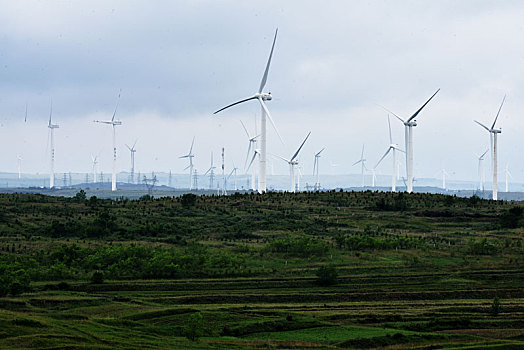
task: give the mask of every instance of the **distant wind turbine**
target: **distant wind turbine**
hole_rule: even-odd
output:
[[[131,168],[130,179],[130,183],[134,183],[134,179],[135,161],[135,156],[136,150],[135,148],[137,141],[136,139],[132,147],[129,147],[126,143],[126,146],[130,152],[131,160]]]
[[[195,141],[195,137],[193,137],[193,138],[190,149],[188,154],[178,157],[181,158],[188,158],[189,162],[189,164],[184,170],[190,169],[189,174],[189,189],[191,192],[192,188],[193,181],[193,176],[197,177],[196,176],[196,173],[194,176],[193,171],[193,162],[194,154],[192,153],[193,149],[194,141]]]
[[[474,119],[474,121],[490,133],[491,156],[492,162],[493,179],[492,190],[492,199],[497,201],[498,197],[498,177],[497,179],[498,174],[497,154],[497,135],[501,133],[501,129],[495,129],[495,126],[500,113],[502,107],[505,101],[506,96],[505,95],[496,115],[495,119],[490,129],[483,124]]]
[[[122,122],[119,120],[115,120],[116,113],[118,108],[120,97],[120,93],[119,93],[116,105],[111,121],[103,121],[95,120],[94,122],[98,123],[107,124],[112,126],[113,136],[112,141],[113,139],[113,155],[112,178],[112,184],[111,188],[112,192],[117,190],[116,179],[116,162],[117,158],[116,137],[116,130],[115,126],[122,125]]]
[[[216,169],[216,168],[213,164],[213,152],[211,152],[211,160],[210,167],[204,174],[204,176],[208,174],[209,173],[210,182],[210,186],[209,189],[213,190],[214,174],[214,169]]]
[[[22,157],[19,155],[17,155],[18,165],[18,179],[21,179],[21,167]]]
[[[391,150],[392,154],[392,182],[391,191],[394,192],[396,191],[396,176],[397,178],[396,169],[396,152],[397,150],[403,152],[399,147],[398,144],[394,143],[392,139],[392,134],[391,129],[390,118],[388,114],[389,139],[390,143],[387,150],[380,160],[377,163],[374,167],[373,170],[375,170],[382,161],[389,153]]]
[[[356,162],[351,165],[354,166],[360,163],[361,163],[361,187],[364,187],[364,171],[366,168],[365,164],[366,160],[364,157],[364,145],[363,145],[361,154],[361,158]]]
[[[50,137],[50,145],[51,149],[50,160],[50,188],[54,188],[54,179],[55,181],[54,170],[55,151],[54,144],[54,129],[60,128],[58,124],[52,124],[52,102],[51,104],[50,113],[48,125]]]
[[[296,191],[295,184],[295,169],[298,165],[299,163],[297,158],[302,148],[309,137],[311,133],[312,132],[309,132],[304,140],[292,157],[288,159],[278,156],[277,157],[283,160],[289,164],[290,170],[290,192],[294,192]]]
[[[405,120],[399,117],[399,116],[383,107],[385,110],[391,113],[396,117],[404,124],[405,128],[405,138],[406,156],[407,188],[407,192],[410,193],[413,191],[413,152],[413,132],[412,128],[418,125],[415,119],[422,110],[433,98],[441,89],[438,89],[412,116]]]
[[[98,156],[95,156],[91,155],[92,165],[93,179],[93,183],[96,183],[97,181],[97,175],[96,175],[98,160]]]
[[[485,152],[480,155],[476,155],[476,156],[478,159],[478,167],[479,185],[479,189],[481,192],[484,191],[484,173],[482,165],[484,160],[484,156],[485,156],[489,149],[488,148]]]
[[[313,189],[317,191],[320,190],[319,173],[319,161],[320,155],[323,151],[326,148],[322,148],[320,151],[315,154],[313,172],[313,176],[316,176],[316,181]]]

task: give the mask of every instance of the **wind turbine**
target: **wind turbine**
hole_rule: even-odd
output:
[[[421,111],[441,89],[438,89],[413,115],[405,120],[399,117],[399,116],[383,107],[385,110],[391,113],[396,117],[404,124],[405,128],[405,135],[406,157],[407,188],[407,192],[410,193],[413,191],[413,132],[412,128],[418,124],[415,119]]]
[[[50,188],[54,188],[54,163],[55,158],[54,137],[54,129],[60,128],[58,124],[52,124],[52,102],[51,104],[50,113],[48,127],[49,128],[50,140],[51,151],[50,158]]]
[[[212,191],[213,187],[214,175],[214,169],[216,169],[216,168],[213,164],[213,152],[211,152],[211,163],[210,167],[204,174],[204,176],[208,174],[209,172],[210,182],[210,187],[209,187]]]
[[[270,92],[266,93],[262,91],[265,87],[276,40],[278,31],[277,28],[274,38],[270,54],[258,91],[251,97],[233,103],[214,112],[216,114],[230,107],[251,100],[258,100],[261,106],[261,128],[260,143],[261,141],[260,150],[259,168],[258,191],[260,193],[266,192],[266,160],[267,156],[266,137],[266,116],[269,119],[282,143],[283,143],[282,139],[279,134],[267,107],[266,102],[271,100],[272,96]]]
[[[135,148],[137,140],[136,139],[132,147],[129,147],[126,143],[126,147],[129,149],[131,158],[131,168],[130,179],[130,183],[134,183],[134,178],[135,160],[135,154],[136,150]]]
[[[478,166],[479,184],[479,189],[482,193],[484,190],[484,173],[482,165],[482,163],[484,159],[484,157],[488,151],[488,148],[486,151],[479,156],[477,154],[478,162]]]
[[[364,145],[363,145],[361,154],[361,158],[351,166],[354,166],[360,163],[361,163],[361,187],[364,187],[364,170],[366,169],[365,164],[366,160],[364,157]]]
[[[492,199],[497,201],[498,197],[498,180],[497,175],[498,177],[497,169],[498,165],[497,164],[497,135],[501,133],[501,129],[495,129],[495,125],[496,123],[502,107],[505,101],[506,94],[503,99],[491,128],[489,128],[483,124],[474,119],[474,121],[490,133],[491,156],[492,162],[493,177],[492,192]]]
[[[195,139],[195,137],[193,137],[193,138],[190,149],[188,154],[178,157],[181,158],[188,158],[189,160],[189,164],[184,170],[190,169],[189,176],[189,189],[190,191],[192,190],[192,186],[193,180],[192,182],[193,176],[193,159],[194,155],[192,152]]]
[[[119,120],[115,120],[116,113],[118,108],[120,96],[120,93],[119,93],[116,105],[111,121],[103,121],[95,120],[94,122],[98,123],[107,124],[112,126],[113,136],[112,141],[113,139],[113,155],[112,178],[112,183],[111,188],[112,192],[117,190],[116,181],[116,161],[117,157],[116,138],[116,128],[114,128],[118,125],[122,125],[122,122]]]
[[[311,133],[310,131],[300,146],[294,154],[290,159],[288,159],[278,156],[277,157],[283,160],[289,164],[290,168],[290,178],[291,182],[290,191],[291,192],[295,193],[296,190],[295,185],[295,168],[299,163],[297,158],[303,146],[309,137]]]
[[[313,175],[314,176],[316,176],[316,181],[313,189],[317,191],[320,190],[319,175],[319,161],[320,155],[323,151],[326,148],[322,148],[320,151],[315,154],[314,162]]]
[[[91,155],[92,163],[93,179],[93,183],[96,183],[96,172],[98,161],[98,156],[95,156]]]
[[[441,170],[436,173],[442,175],[442,189],[445,190],[446,190],[446,176],[449,176],[449,174],[443,167]]]
[[[227,177],[227,181],[233,174],[234,176],[234,189],[236,192],[237,188],[237,172],[238,168],[234,166],[236,165],[233,162],[233,168],[232,170]]]
[[[17,155],[18,165],[18,179],[21,179],[21,167],[22,157],[19,155]]]
[[[506,165],[505,174],[505,191],[506,193],[509,192],[509,181],[508,177],[511,177],[512,179],[512,176],[508,169],[508,165]]]
[[[392,134],[391,129],[390,118],[388,114],[388,121],[389,135],[390,145],[389,145],[387,150],[380,160],[377,163],[373,169],[376,169],[383,159],[388,155],[391,150],[392,154],[392,186],[391,188],[392,192],[396,192],[396,176],[397,178],[396,169],[396,151],[398,150],[402,152],[404,152],[399,148],[398,144],[394,143],[392,139]]]
[[[250,156],[251,150],[255,150],[256,148],[257,138],[261,135],[256,135],[254,136],[250,135],[250,134],[242,121],[240,121],[249,141],[249,143],[244,166],[246,170],[246,172],[248,168],[246,168],[247,162]],[[254,191],[256,188],[255,182],[256,174],[256,168],[254,167],[252,168],[251,181],[251,189]],[[255,122],[255,134],[257,133],[256,126],[256,119]],[[255,156],[254,154],[253,157]]]

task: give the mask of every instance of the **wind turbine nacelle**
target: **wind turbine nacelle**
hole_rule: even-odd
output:
[[[113,125],[122,125],[122,122],[120,121],[115,121],[114,120]]]
[[[259,93],[255,94],[255,96],[259,96],[263,99],[261,100],[267,101],[272,100],[272,96],[270,92],[268,93]]]
[[[493,128],[492,133],[499,134],[503,131],[500,129],[494,129]]]

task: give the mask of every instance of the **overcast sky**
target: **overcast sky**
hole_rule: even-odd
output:
[[[522,145],[524,98],[524,3],[520,1],[215,1],[3,1],[0,22],[0,171],[17,171],[17,153],[23,157],[23,171],[48,173],[47,123],[51,99],[53,104],[53,121],[61,126],[56,132],[56,172],[91,170],[90,154],[100,154],[102,172],[111,172],[111,127],[93,123],[93,119],[110,119],[120,90],[121,96],[117,117],[124,123],[117,128],[118,170],[129,169],[129,152],[124,145],[137,141],[136,166],[141,172],[164,171],[183,172],[187,160],[177,158],[186,153],[195,135],[195,165],[200,173],[208,169],[212,150],[217,164],[221,147],[226,148],[226,167],[231,169],[233,162],[242,169],[248,144],[240,119],[254,132],[255,117],[260,118],[260,108],[254,100],[213,116],[212,111],[253,94],[258,89],[276,27],[280,28],[266,88],[275,98],[267,104],[286,145],[281,144],[272,128],[268,128],[268,152],[290,157],[309,131],[313,132],[300,155],[305,173],[311,173],[314,153],[324,147],[320,173],[343,174],[360,172],[350,165],[359,159],[363,143],[369,168],[373,167],[388,146],[387,113],[377,105],[382,105],[406,118],[416,111],[439,87],[441,91],[420,115],[414,133],[415,177],[433,177],[444,166],[455,180],[477,179],[477,162],[474,153],[482,153],[489,145],[489,134],[473,122],[474,118],[491,125],[504,94],[508,95],[497,124],[502,130],[499,146],[500,174],[508,164],[515,181],[524,181]],[[404,149],[404,130],[399,120],[392,120],[394,140]],[[279,159],[274,160],[275,173],[288,173],[287,165]],[[378,167],[381,174],[390,174],[390,160]],[[24,123],[26,103],[29,111]]]

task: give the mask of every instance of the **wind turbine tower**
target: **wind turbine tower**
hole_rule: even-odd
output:
[[[93,181],[93,183],[95,183],[97,182],[97,178],[96,173],[98,161],[98,156],[95,156],[91,155],[92,163]]]
[[[50,161],[50,188],[54,188],[54,179],[55,181],[54,170],[55,151],[54,144],[54,129],[60,128],[58,124],[52,124],[52,103],[51,106],[49,121],[48,125],[50,136],[50,144],[51,148]]]
[[[134,179],[135,161],[135,156],[136,150],[135,148],[137,140],[136,142],[136,139],[132,147],[129,147],[126,143],[126,147],[129,149],[131,158],[131,166],[130,179],[130,183],[134,183]]]
[[[19,155],[17,155],[18,167],[18,178],[20,181],[21,177],[21,167],[22,157]]]
[[[503,99],[491,128],[489,128],[483,124],[475,120],[476,123],[478,124],[490,133],[491,156],[492,162],[493,179],[492,190],[492,196],[493,201],[498,199],[498,180],[497,176],[498,176],[497,170],[498,166],[497,161],[497,136],[501,133],[501,129],[495,129],[495,126],[502,107],[505,101],[506,95]]]
[[[116,137],[116,126],[121,125],[123,123],[119,120],[115,120],[116,113],[118,108],[120,96],[120,93],[118,96],[117,102],[111,121],[103,121],[95,120],[94,122],[111,125],[112,127],[113,135],[112,139],[113,143],[113,155],[112,178],[112,183],[111,188],[112,192],[117,190],[116,182],[116,162],[117,158]]]
[[[394,113],[386,109],[386,111],[390,112],[396,117],[404,124],[405,128],[405,135],[406,157],[406,165],[407,181],[406,185],[408,194],[413,191],[413,133],[413,127],[417,126],[417,123],[415,119],[421,111],[441,89],[438,89],[413,115],[409,118],[405,120],[400,117]]]
[[[512,177],[511,173],[509,172],[508,165],[506,165],[505,172],[505,191],[506,193],[509,192],[509,177],[513,178]]]
[[[266,84],[270,65],[278,32],[277,28],[274,38],[270,54],[258,91],[251,97],[238,101],[220,109],[213,113],[215,114],[235,105],[251,100],[258,100],[261,106],[261,121],[260,150],[259,167],[258,190],[259,193],[266,192],[266,164],[267,160],[266,129],[266,117],[269,119],[283,144],[282,139],[276,128],[272,118],[267,107],[266,102],[271,100],[272,96],[270,92],[266,93],[262,92]]]
[[[313,175],[316,176],[316,181],[313,189],[317,191],[320,190],[319,173],[319,161],[320,155],[323,151],[326,148],[322,148],[320,151],[315,154],[314,162]]]
[[[222,147],[222,162],[221,166],[222,172],[222,195],[227,195],[225,183],[226,180],[225,175],[225,149],[226,148]]]

